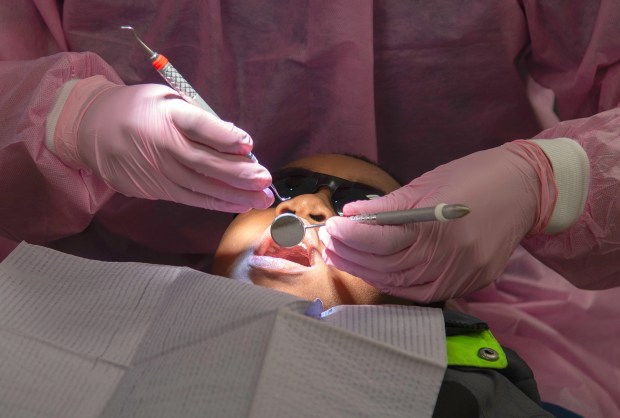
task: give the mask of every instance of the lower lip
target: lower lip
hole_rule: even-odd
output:
[[[306,272],[313,269],[312,265],[309,267],[301,265],[285,259],[266,256],[261,256],[253,255],[248,261],[249,266],[253,268],[271,272],[275,272],[285,274],[297,274]]]

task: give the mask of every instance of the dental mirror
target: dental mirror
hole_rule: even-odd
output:
[[[441,203],[433,207],[426,207],[395,211],[380,212],[371,214],[362,214],[351,216],[347,216],[347,218],[357,222],[376,225],[399,225],[416,222],[437,221],[444,222],[459,219],[471,212],[468,206],[460,204],[449,204]],[[298,244],[303,240],[306,228],[314,228],[324,226],[326,223],[307,225],[298,217],[292,213],[285,213],[276,217],[271,225],[271,234],[273,241],[282,247],[292,247]]]
[[[300,243],[304,237],[306,228],[311,228],[323,226],[325,224],[308,225],[307,227],[300,218],[291,213],[283,213],[274,219],[271,225],[270,231],[273,241],[281,247],[292,247]]]

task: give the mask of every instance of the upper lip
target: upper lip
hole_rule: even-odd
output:
[[[318,238],[314,228],[306,231],[301,243],[295,246],[286,248],[278,245],[272,239],[269,225],[266,229],[261,238],[258,246],[254,254],[258,256],[271,256],[285,259],[309,266],[314,264],[312,255],[314,250],[318,248]],[[310,225],[305,219],[301,218],[305,225]]]

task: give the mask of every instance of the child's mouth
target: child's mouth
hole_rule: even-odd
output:
[[[310,256],[308,250],[303,242],[293,247],[281,247],[274,243],[272,246],[268,247],[263,256],[265,256],[287,260],[294,263],[307,267],[309,267],[312,265]]]
[[[282,247],[275,243],[267,230],[261,243],[254,253],[249,262],[251,267],[263,270],[281,273],[298,273],[306,271],[314,266],[314,248],[312,244],[311,238],[305,239],[298,245],[291,247]]]

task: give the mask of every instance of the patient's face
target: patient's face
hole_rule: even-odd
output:
[[[312,193],[299,195],[272,208],[263,210],[254,210],[237,216],[227,229],[215,254],[213,273],[291,294],[308,300],[321,299],[326,307],[344,304],[373,304],[391,302],[389,298],[361,279],[326,264],[321,257],[323,247],[318,238],[318,228],[307,229],[303,242],[295,247],[283,248],[274,243],[270,234],[270,226],[275,217],[283,213],[294,213],[308,224],[323,223],[328,217],[336,216],[330,188],[324,187]],[[369,163],[347,156],[327,154],[314,156],[295,161],[287,166],[300,168],[367,185],[385,194],[399,187],[398,183],[383,170]]]

